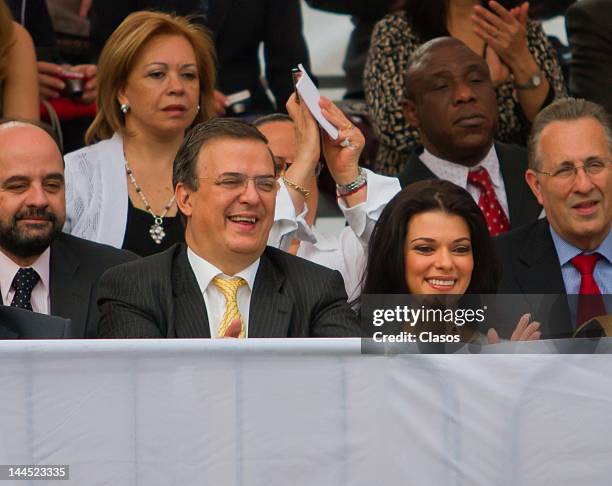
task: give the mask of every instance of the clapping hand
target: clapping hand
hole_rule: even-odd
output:
[[[540,323],[536,321],[530,323],[531,315],[529,314],[524,314],[519,320],[515,329],[511,336],[510,341],[527,341],[538,340],[541,336],[541,332],[539,331]],[[495,329],[490,328],[487,333],[487,339],[489,344],[497,344],[501,342],[501,339]]]
[[[529,5],[526,1],[518,7],[508,10],[496,1],[489,1],[490,10],[476,4],[472,18],[474,31],[497,55],[501,61],[513,71],[518,66],[531,56],[528,46],[526,28]]]

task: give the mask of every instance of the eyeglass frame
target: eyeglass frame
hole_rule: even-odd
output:
[[[271,194],[279,189],[278,178],[279,180],[279,175],[266,175],[250,177],[245,174],[237,172],[220,173],[217,177],[197,177],[198,180],[212,181],[214,185],[218,186],[225,190],[232,191],[232,190],[236,191],[238,187],[231,188],[224,186],[221,179],[224,177],[235,177],[241,180],[242,185],[241,192],[247,189],[249,181],[253,181],[256,190],[258,194],[264,193],[265,194]],[[274,187],[269,190],[262,189],[260,192],[260,186],[258,186],[257,181],[263,179],[275,181]],[[235,183],[238,183],[236,179]]]
[[[609,168],[610,164],[612,164],[612,159],[604,159],[597,157],[593,157],[588,159],[583,165],[577,166],[572,164],[572,166],[567,165],[553,172],[542,171],[537,169],[532,169],[534,172],[552,177],[554,180],[565,181],[575,180],[578,174],[578,170],[582,169],[589,178],[598,175]],[[603,162],[604,164],[600,171],[593,174],[589,172],[588,166],[589,162]],[[560,174],[566,171],[568,172],[567,178]],[[573,176],[568,175],[573,172]]]

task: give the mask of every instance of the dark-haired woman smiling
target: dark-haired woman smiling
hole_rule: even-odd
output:
[[[396,294],[401,293],[431,295],[496,293],[499,274],[499,269],[486,222],[480,210],[467,191],[447,181],[441,180],[428,180],[411,184],[399,193],[387,204],[376,225],[369,243],[367,263],[362,289],[362,294]],[[538,339],[540,335],[538,322],[529,323],[529,316],[524,314],[519,321],[512,338],[518,340]],[[491,343],[500,340],[493,330],[488,336]]]
[[[362,293],[407,293],[434,294],[495,293],[499,272],[490,237],[481,211],[466,191],[450,182],[442,180],[430,180],[412,184],[399,193],[387,204],[376,225],[369,244],[368,260]]]

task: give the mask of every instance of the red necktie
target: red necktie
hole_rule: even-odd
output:
[[[510,223],[501,206],[495,194],[491,179],[486,169],[482,167],[468,173],[468,182],[478,187],[481,192],[478,204],[485,217],[490,235],[493,236],[506,232],[510,229]]]
[[[579,326],[590,319],[594,317],[606,314],[605,306],[601,294],[601,292],[594,278],[593,274],[597,261],[602,257],[597,253],[587,255],[583,254],[577,255],[569,261],[580,272],[581,278],[577,310],[577,325]]]

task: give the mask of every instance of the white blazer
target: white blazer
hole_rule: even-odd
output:
[[[63,231],[85,239],[121,248],[124,239],[127,221],[128,201],[128,183],[125,170],[125,162],[122,136],[116,132],[111,138],[83,148],[65,155],[66,205],[66,220]],[[274,224],[269,236],[268,245],[284,249],[288,248],[296,232],[306,240],[314,240],[307,223],[304,219],[307,209],[297,216],[286,186],[281,182],[277,197]]]

